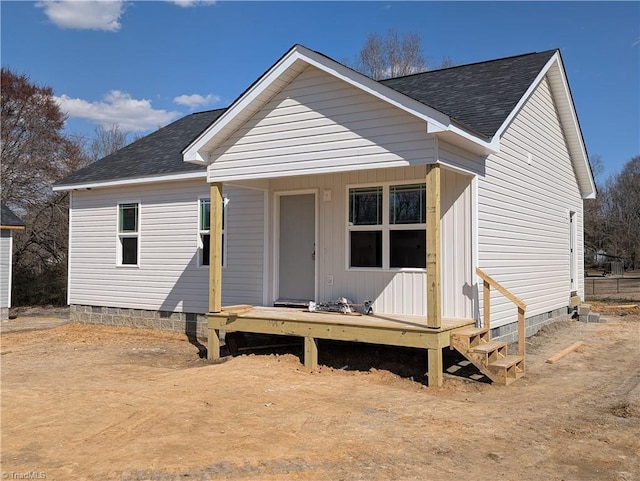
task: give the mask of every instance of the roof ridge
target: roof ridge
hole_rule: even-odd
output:
[[[431,70],[428,70],[411,74],[379,80],[379,82],[384,82],[390,80],[396,80],[414,76],[439,72],[461,68],[502,61],[523,57],[542,54],[559,51],[559,48],[555,48],[539,52],[532,52],[515,55],[488,60],[474,62]]]
[[[215,112],[228,109],[228,107],[220,107],[220,108],[204,110],[202,111],[193,112],[187,115],[188,116],[196,115],[201,114],[209,113],[211,112]],[[184,117],[181,118],[176,120],[177,121],[183,119]]]

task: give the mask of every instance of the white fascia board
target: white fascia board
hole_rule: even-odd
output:
[[[318,175],[365,170],[382,169],[397,167],[409,167],[426,164],[411,163],[404,160],[397,160],[393,161],[387,161],[359,166],[350,165],[340,166],[331,166],[306,170],[299,170],[292,166],[290,169],[273,172],[245,173],[228,175],[217,172],[208,176],[207,180],[210,184],[218,182],[231,185],[236,183],[239,187],[241,182],[264,179],[262,180],[268,180],[274,178],[295,177],[305,175]]]
[[[427,133],[433,133],[447,131],[453,132],[491,151],[495,150],[489,142],[453,124],[448,116],[437,110],[413,99],[332,60],[325,56],[300,45],[296,45],[275,65],[268,71],[197,139],[183,151],[184,160],[188,162],[200,162],[207,157],[204,150],[211,139],[220,132],[241,112],[247,107],[270,85],[290,67],[296,62],[302,61],[346,82],[355,87],[374,96],[423,120],[427,123]]]
[[[206,171],[200,171],[198,172],[167,175],[140,177],[99,182],[92,182],[80,184],[71,184],[54,186],[52,191],[70,191],[74,190],[124,186],[162,182],[191,180],[196,179],[206,179],[207,175]]]
[[[187,158],[185,154],[183,161],[184,160],[186,162],[204,166],[208,165],[209,161],[209,156],[207,152],[197,151],[192,152],[190,158]]]
[[[594,199],[596,196],[596,187],[591,168],[582,133],[575,108],[574,103],[566,76],[565,71],[560,54],[556,53],[554,57],[557,56],[557,67],[562,81],[563,95],[562,100],[564,100],[571,114],[570,119],[562,119],[569,122],[570,126],[569,135],[573,136],[575,143],[579,144],[578,160],[588,180],[588,186],[581,186],[582,195],[584,199]]]
[[[585,173],[589,180],[589,184],[585,190],[585,186],[581,185],[581,191],[583,198],[587,199],[594,198],[596,190],[589,162],[574,106],[573,102],[561,57],[559,52],[555,52],[544,67],[541,70],[536,78],[498,130],[494,136],[492,142],[499,151],[500,139],[506,130],[520,110],[552,68],[556,67],[562,81],[562,93],[558,96],[551,85],[555,101],[562,101],[571,112],[570,124],[568,130],[564,124],[568,120],[565,118],[561,118],[565,135],[571,136],[581,148],[578,154],[579,159],[574,159],[572,154],[572,160],[580,163],[579,168],[586,169]]]

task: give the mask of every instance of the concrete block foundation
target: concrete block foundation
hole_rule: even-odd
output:
[[[205,314],[162,311],[156,311],[136,309],[105,307],[98,306],[70,305],[70,320],[74,322],[129,327],[139,329],[153,329],[177,333],[196,337],[200,339],[207,339],[208,332],[207,327],[207,319]]]
[[[526,337],[530,337],[539,331],[542,327],[553,323],[572,319],[572,315],[569,311],[569,307],[564,307],[538,315],[525,318],[525,333]],[[518,329],[517,320],[515,322],[491,329],[491,339],[509,343],[517,342],[518,338]]]

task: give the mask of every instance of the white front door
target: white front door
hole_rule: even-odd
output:
[[[279,244],[278,297],[280,301],[311,301],[315,299],[315,194],[281,195],[279,205]]]

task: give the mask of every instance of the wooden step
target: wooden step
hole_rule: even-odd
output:
[[[490,342],[483,343],[471,348],[469,352],[478,355],[481,357],[480,361],[485,367],[494,362],[507,356],[507,345],[505,342],[493,341],[488,341]]]
[[[501,383],[499,384],[507,385],[525,375],[525,359],[523,356],[513,355],[507,355],[507,356],[490,363],[488,369],[491,373],[491,378],[495,381]]]
[[[507,356],[491,363],[489,366],[491,367],[502,368],[506,369],[518,364],[519,363],[524,360],[524,357],[516,355],[507,355]]]
[[[478,353],[489,353],[495,351],[501,350],[502,349],[506,349],[508,343],[497,341],[488,341],[490,342],[483,343],[479,345],[472,348],[471,351]]]
[[[467,328],[469,329],[464,329],[453,333],[452,336],[469,337],[480,335],[485,334],[483,333],[488,333],[488,329],[484,328]]]
[[[485,328],[469,328],[463,330],[457,331],[451,334],[450,338],[452,347],[457,349],[463,353],[470,350],[471,348],[490,341],[489,330]]]

